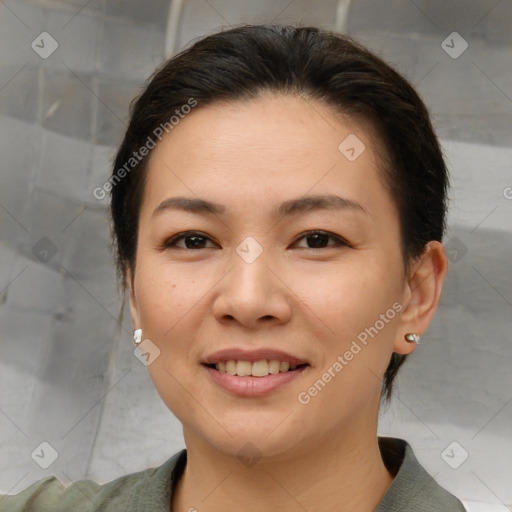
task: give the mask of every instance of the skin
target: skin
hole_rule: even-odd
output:
[[[198,107],[184,119],[154,149],[149,160],[147,180],[141,205],[135,269],[127,269],[133,325],[157,346],[161,353],[147,369],[162,400],[182,423],[188,455],[187,466],[172,499],[173,510],[225,511],[244,510],[373,511],[394,479],[384,465],[377,443],[377,425],[382,378],[392,353],[410,354],[417,346],[404,340],[405,333],[424,334],[437,308],[448,264],[442,244],[432,240],[406,276],[402,261],[398,212],[377,168],[381,165],[379,141],[369,126],[340,115],[323,103],[292,96],[265,94],[254,100]],[[232,347],[247,348],[275,347],[309,361],[310,367],[291,383],[269,396],[244,398],[232,395],[214,384],[199,362],[214,351]],[[347,350],[360,332],[372,325],[397,301],[403,308],[306,406],[298,402],[298,394],[308,389]],[[276,220],[270,215],[276,203],[308,195],[329,193],[357,201],[365,209],[315,210]],[[152,215],[162,201],[173,196],[199,197],[227,206],[226,215],[210,215],[171,210]],[[174,248],[161,248],[167,239],[186,230],[198,230],[204,237],[198,248],[187,248],[182,238]],[[349,161],[337,148],[349,134],[355,134],[367,147],[355,161]],[[246,263],[235,250],[250,235],[264,250],[254,262]],[[319,249],[302,233],[316,228],[344,238],[350,245],[336,245],[336,238],[323,238]],[[261,457],[250,468],[236,455],[248,441],[255,445]]]

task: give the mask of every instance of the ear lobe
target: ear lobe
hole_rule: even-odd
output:
[[[404,308],[401,316],[393,351],[402,354],[409,354],[416,348],[416,344],[405,340],[405,334],[412,333],[423,335],[427,329],[437,309],[441,296],[442,288],[448,268],[448,262],[443,245],[438,241],[432,241],[427,244],[424,252],[416,262],[412,265],[408,279],[404,286],[403,301]]]

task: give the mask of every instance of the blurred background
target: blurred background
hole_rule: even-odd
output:
[[[158,64],[199,37],[236,24],[265,22],[313,25],[347,32],[401,70],[418,89],[429,108],[452,175],[449,227],[444,244],[451,264],[440,308],[428,333],[401,370],[392,404],[382,410],[378,434],[407,438],[421,463],[439,483],[463,500],[470,511],[512,510],[512,0],[392,0],[388,1],[222,0],[143,1],[127,0],[0,1],[0,493],[16,493],[46,475],[56,475],[64,484],[84,477],[103,482],[162,463],[184,445],[180,425],[157,396],[145,367],[135,356],[128,308],[120,317],[122,298],[116,287],[107,214],[107,199],[97,200],[92,191],[108,179],[113,154],[125,130],[129,104]]]

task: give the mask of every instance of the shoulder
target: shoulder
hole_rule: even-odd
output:
[[[460,500],[437,483],[435,479],[423,468],[417,459],[410,445],[403,439],[380,437],[379,444],[384,462],[390,471],[395,474],[394,480],[377,508],[375,512],[388,512],[403,508],[411,512],[466,512],[465,508]]]
[[[101,485],[91,480],[78,480],[66,486],[55,476],[48,477],[36,482],[16,495],[6,495],[0,496],[0,510],[7,512],[39,512],[43,510],[51,510],[55,512],[67,512],[71,510],[75,512],[90,512],[100,510],[104,512],[122,511],[126,512],[139,510],[138,503],[147,503],[148,497],[152,500],[159,499],[164,503],[173,472],[180,455],[184,453],[184,449],[171,457],[161,466],[126,475]]]

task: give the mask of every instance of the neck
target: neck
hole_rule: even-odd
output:
[[[260,512],[277,509],[283,512],[294,512],[301,509],[310,512],[318,512],[330,509],[342,512],[371,512],[376,508],[392,482],[393,478],[386,468],[382,459],[375,430],[373,435],[356,434],[330,437],[328,442],[311,444],[312,448],[291,455],[258,459],[254,465],[243,464],[236,456],[227,455],[191,435],[186,436],[187,446],[187,466],[175,489],[172,501],[172,511],[183,512],[196,510],[200,512],[218,511],[229,512],[242,509]]]

